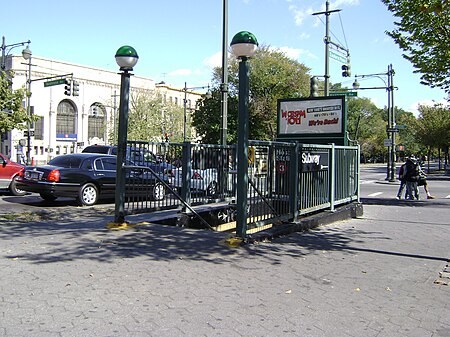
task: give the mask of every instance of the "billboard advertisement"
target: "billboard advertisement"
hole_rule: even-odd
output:
[[[278,100],[277,122],[278,138],[285,139],[302,139],[311,140],[322,139],[328,142],[341,143],[346,130],[346,116],[345,97],[341,96],[332,96],[330,97],[319,97],[292,99],[282,99]],[[332,140],[337,138],[337,142]]]

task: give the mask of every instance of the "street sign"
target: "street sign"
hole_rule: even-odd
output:
[[[65,83],[65,79],[63,78],[59,79],[57,79],[45,82],[44,83],[44,87],[46,87],[58,85],[63,84]]]
[[[408,127],[405,125],[396,125],[396,128],[399,129],[405,129]]]
[[[339,96],[341,95],[349,97],[355,97],[357,96],[357,92],[355,91],[344,91],[342,92],[331,92],[330,91],[329,96]]]
[[[344,64],[347,63],[347,58],[339,54],[335,53],[332,51],[330,51],[329,54],[330,58],[331,58],[339,62]]]
[[[399,129],[397,128],[387,128],[387,132],[399,132]]]
[[[392,139],[384,139],[384,146],[387,147],[392,146]]]
[[[30,130],[30,137],[34,137],[35,136],[35,132],[34,130]],[[28,136],[28,130],[24,130],[23,133],[25,138],[26,137]]]

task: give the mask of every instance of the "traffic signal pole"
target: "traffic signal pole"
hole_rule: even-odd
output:
[[[341,10],[339,9],[333,10],[329,10],[329,1],[327,0],[326,3],[326,10],[323,12],[319,12],[311,14],[314,15],[320,15],[324,14],[326,17],[326,31],[324,40],[325,44],[325,72],[324,79],[325,77],[324,88],[324,96],[328,96],[329,94],[329,77],[330,79],[329,70],[329,46],[331,42],[331,39],[329,35],[329,17],[331,13],[339,12]]]

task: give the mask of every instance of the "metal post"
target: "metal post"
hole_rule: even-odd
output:
[[[186,128],[187,120],[187,84],[185,81],[184,92],[184,116],[183,133],[183,141],[186,142],[186,132],[187,126]]]
[[[27,88],[28,92],[27,93],[27,116],[29,120],[28,119],[27,126],[28,133],[27,136],[27,165],[31,165],[31,120],[30,122],[31,115],[31,103],[30,105],[31,96],[31,54],[28,60],[28,71]]]
[[[228,0],[223,0],[223,36],[222,43],[223,41],[222,54],[222,72],[221,95],[221,112],[222,120],[220,136],[221,138],[220,145],[227,145],[227,115],[228,105],[227,101],[228,95]]]
[[[388,103],[387,107],[388,121],[388,129],[392,128],[391,111],[391,77],[389,73],[389,67],[388,65],[388,70],[386,74],[387,76],[388,83],[386,87],[386,90],[388,94]],[[387,133],[388,138],[391,142],[391,143],[388,147],[388,151],[387,170],[386,178],[385,180],[389,181],[391,178],[390,174],[391,168],[391,160],[392,137],[392,133],[388,130]]]
[[[391,121],[392,125],[391,126],[393,130],[396,126],[395,106],[394,101],[394,89],[393,77],[395,73],[393,69],[392,64],[390,64],[388,70],[388,75],[390,79],[391,111],[390,110],[391,116]],[[391,164],[390,181],[395,183],[396,179],[396,133],[392,131],[391,134],[392,143],[391,150]]]
[[[121,83],[119,113],[118,138],[117,166],[116,175],[115,204],[115,223],[123,223],[125,220],[125,212],[124,208],[125,196],[125,173],[124,164],[126,156],[127,139],[128,119],[129,99],[130,73],[125,69],[121,74]]]
[[[3,35],[2,39],[2,43],[1,50],[2,51],[1,56],[1,61],[0,65],[2,72],[5,68],[5,52],[6,46],[5,42],[5,38]]]
[[[237,202],[236,235],[244,239],[246,238],[247,224],[247,202],[248,180],[248,130],[249,132],[248,122],[249,118],[248,113],[249,89],[249,75],[248,70],[247,57],[240,57],[239,68],[239,93],[238,98],[239,102],[238,109],[238,131],[237,154]]]
[[[330,41],[329,32],[329,18],[330,14],[329,9],[329,1],[326,1],[326,9],[325,13],[326,19],[326,33],[324,43],[325,41],[325,69],[324,96],[328,96],[329,94],[329,77],[330,79],[329,70],[329,45]]]

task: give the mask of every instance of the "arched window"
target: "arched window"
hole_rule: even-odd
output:
[[[77,119],[77,110],[75,105],[72,101],[65,99],[58,104],[57,110],[56,125],[56,129],[57,139],[77,139],[76,131]]]
[[[95,103],[90,106],[88,118],[88,139],[96,138],[103,139],[105,131],[105,125],[106,109],[101,103]]]

